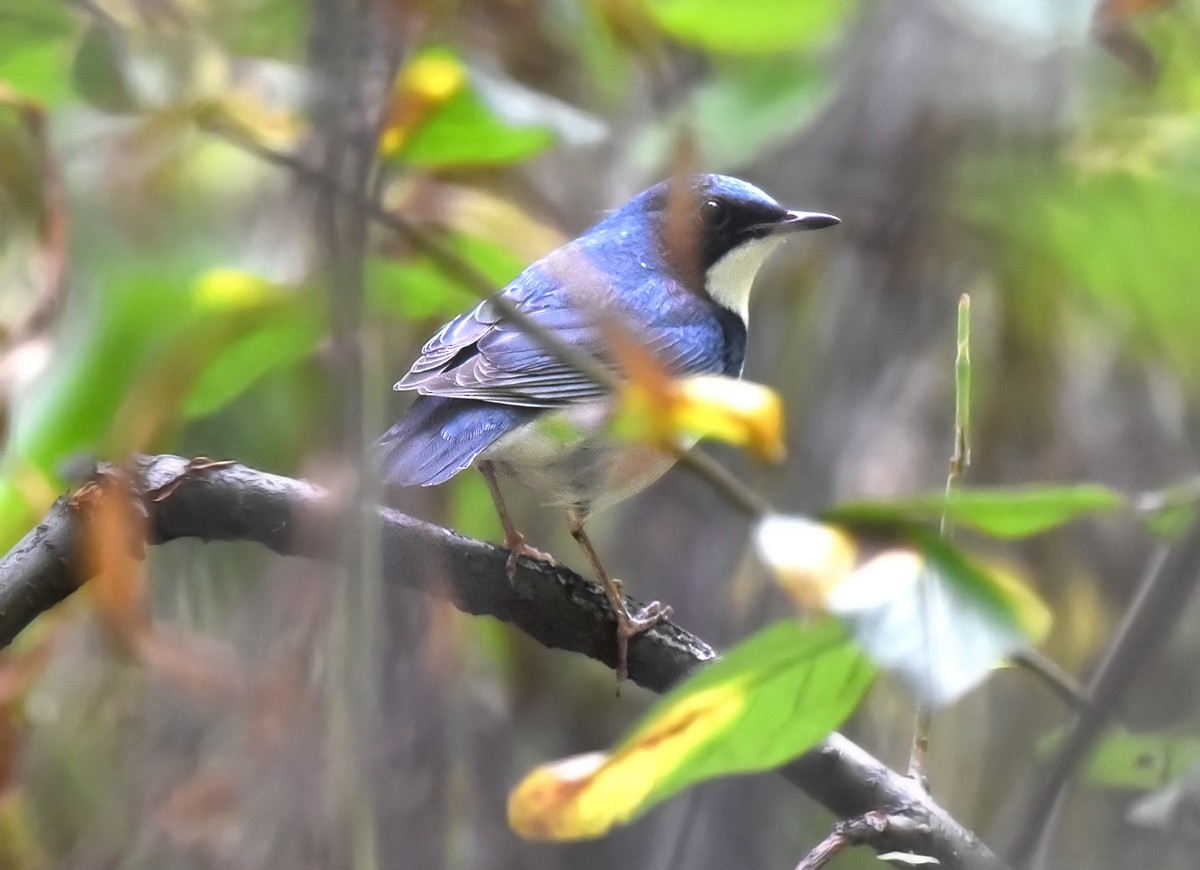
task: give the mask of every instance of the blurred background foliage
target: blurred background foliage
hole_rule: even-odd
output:
[[[1133,494],[1189,484],[1197,473],[1200,388],[1200,4],[1192,0],[887,0],[753,0],[381,0],[375,5],[287,0],[0,0],[0,388],[6,444],[0,475],[0,538],[11,547],[89,461],[146,450],[212,455],[345,488],[337,365],[314,187],[271,155],[320,156],[317,106],[332,86],[313,71],[330,11],[360,17],[366,69],[379,136],[371,192],[386,209],[437,235],[497,285],[678,164],[742,175],[793,206],[839,214],[840,229],[786,248],[758,280],[747,376],[780,389],[788,407],[788,463],[770,473],[728,450],[719,453],[783,509],[813,513],[848,498],[890,498],[941,486],[952,444],[955,303],[973,294],[974,460],[967,483],[1099,481]],[[788,867],[829,828],[830,816],[769,775],[710,783],[599,842],[567,846],[523,844],[503,825],[506,790],[538,760],[609,745],[649,700],[632,686],[614,699],[610,674],[594,663],[545,651],[500,625],[379,584],[237,546],[176,543],[150,554],[144,589],[175,653],[136,656],[114,643],[86,600],[41,620],[0,662],[0,867],[388,866],[421,868]],[[1121,711],[1124,724],[1073,795],[1051,853],[1064,867],[1193,866],[1196,831],[1129,808],[1179,778],[1196,754],[1198,619],[1188,617]],[[595,523],[604,553],[635,595],[670,602],[681,624],[724,646],[786,608],[747,554],[747,524],[701,482],[680,471]],[[934,796],[997,847],[1065,711],[1026,675],[1005,671],[934,719],[929,773]],[[1056,617],[1045,649],[1075,672],[1085,671],[1132,592],[1153,543],[1128,515],[1080,524],[998,553],[1033,577]],[[390,229],[370,228],[363,274],[364,441],[385,428],[403,405],[389,390],[430,332],[475,297]],[[401,509],[480,537],[500,536],[482,482],[469,475],[440,490],[386,494]],[[906,761],[912,711],[900,691],[879,685],[848,730],[894,767]],[[578,565],[560,518],[511,493],[530,540]],[[849,854],[837,866],[873,866],[872,854]]]

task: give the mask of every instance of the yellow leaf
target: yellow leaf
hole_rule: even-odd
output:
[[[255,275],[234,269],[216,268],[203,274],[196,282],[193,288],[193,299],[197,308],[215,311],[253,310],[275,303],[286,296],[280,286]]]
[[[766,386],[732,378],[706,375],[686,378],[676,382],[677,399],[672,408],[673,428],[686,436],[710,437],[747,447],[758,456],[769,461],[780,462],[784,457],[782,401],[776,392]]]
[[[513,791],[508,802],[509,827],[525,839],[552,840],[595,838],[633,817],[653,790],[658,786],[662,773],[686,762],[688,756],[741,714],[747,703],[747,686],[729,682],[687,698],[660,719],[651,721],[646,728],[635,733],[614,754],[594,753],[573,757],[536,768]]]
[[[614,431],[625,437],[638,438],[663,447],[689,444],[701,438],[713,438],[744,447],[763,459],[778,463],[784,456],[782,403],[777,393],[766,386],[712,374],[677,379],[631,380],[623,391],[614,422]]]
[[[631,328],[606,312],[600,311],[595,313],[610,353],[623,374],[624,382],[611,428],[619,436],[642,440],[662,448],[687,447],[700,438],[714,438],[744,447],[765,460],[776,462],[784,457],[782,400],[771,388],[743,380],[715,375],[700,375],[674,378]]]
[[[437,50],[428,50],[417,56],[398,75],[379,145],[380,152],[385,155],[392,155],[401,149],[419,127],[427,120],[434,110],[448,101],[467,86],[467,71],[458,59],[449,53]]]

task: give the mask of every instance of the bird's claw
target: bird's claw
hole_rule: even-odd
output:
[[[618,685],[628,677],[628,641],[662,622],[669,620],[673,614],[672,608],[657,601],[652,601],[633,614],[624,608],[617,611],[617,673]]]
[[[618,614],[618,631],[620,636],[628,640],[662,622],[669,620],[673,614],[672,608],[657,601],[652,601],[634,614]]]
[[[517,539],[506,541],[506,545],[509,550],[509,554],[506,561],[506,575],[510,583],[514,582],[517,568],[517,560],[523,556],[539,561],[549,566],[554,566],[558,564],[550,554],[540,550],[526,543],[524,536],[519,536]]]

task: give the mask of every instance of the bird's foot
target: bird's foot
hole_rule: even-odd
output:
[[[617,673],[618,685],[628,677],[628,646],[629,640],[662,622],[669,620],[673,613],[672,608],[657,601],[653,601],[632,614],[624,606],[617,610]]]
[[[550,566],[554,566],[558,564],[551,555],[528,544],[522,534],[516,532],[514,536],[507,536],[505,546],[510,550],[506,562],[506,575],[510,583],[514,582],[517,566],[517,559],[523,556],[542,562]]]

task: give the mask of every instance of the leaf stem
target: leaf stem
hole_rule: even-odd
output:
[[[970,393],[971,371],[970,348],[970,295],[965,293],[960,296],[957,311],[955,374],[955,418],[953,451],[950,459],[945,488],[947,499],[958,486],[970,463]],[[933,708],[922,704],[917,710],[907,774],[927,789],[926,765]],[[922,581],[920,589],[922,609],[926,611],[926,643],[929,644],[928,625],[928,584]],[[944,510],[940,522],[940,535],[949,541],[953,535],[953,529]],[[932,649],[926,649],[927,658],[931,659]]]

